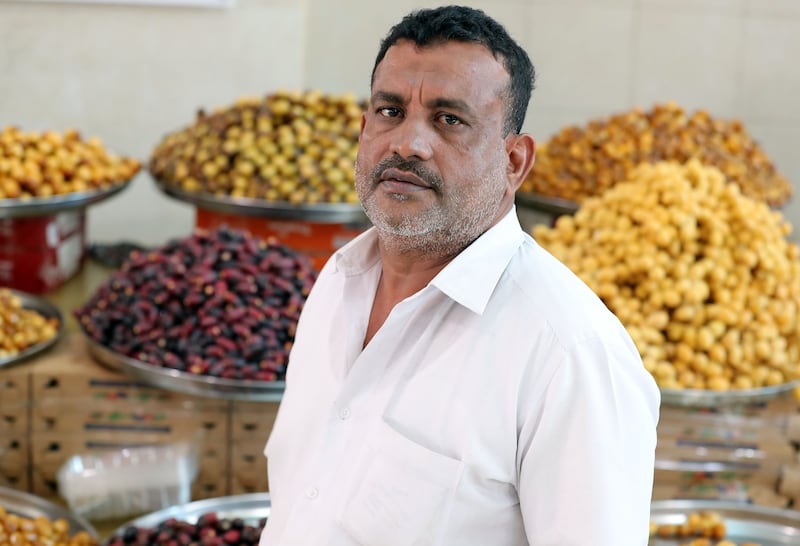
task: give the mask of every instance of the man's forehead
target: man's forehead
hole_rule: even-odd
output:
[[[482,44],[470,42],[450,41],[421,46],[407,40],[401,40],[389,48],[385,56],[376,68],[372,91],[387,90],[382,87],[389,84],[404,85],[418,85],[424,82],[428,85],[454,88],[469,82],[480,88],[493,89],[500,93],[506,89],[510,79],[503,64]]]

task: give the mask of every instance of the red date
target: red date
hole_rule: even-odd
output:
[[[283,380],[298,318],[317,275],[308,258],[273,240],[262,241],[242,231],[221,228],[213,231],[199,230],[189,238],[173,241],[161,248],[147,252],[132,252],[119,270],[81,307],[73,311],[85,333],[95,341],[117,352],[150,364],[197,374],[236,379],[267,380]]]

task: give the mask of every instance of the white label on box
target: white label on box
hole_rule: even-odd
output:
[[[82,233],[76,233],[63,241],[57,250],[57,255],[58,267],[62,274],[66,277],[70,276],[77,271],[80,264],[80,260],[83,252],[83,238]]]
[[[56,285],[63,279],[63,275],[57,264],[53,264],[48,255],[39,268],[39,277],[48,288]]]
[[[312,229],[309,224],[297,221],[273,221],[268,223],[268,229],[274,232],[279,233],[281,237],[285,237],[293,233],[308,237],[312,236]]]
[[[55,216],[55,223],[58,229],[58,237],[60,241],[72,235],[80,230],[82,216],[86,213],[73,210],[60,213]]]
[[[46,227],[46,243],[48,247],[53,248],[58,247],[59,243],[59,232],[58,227],[55,222],[49,222]]]
[[[14,262],[7,260],[0,260],[0,281],[9,282],[12,280],[12,275],[14,267]]]
[[[10,218],[6,219],[0,219],[0,236],[3,236],[5,238],[11,238],[14,234],[14,228],[15,224],[13,219]]]

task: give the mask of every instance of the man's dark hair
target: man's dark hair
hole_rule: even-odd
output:
[[[415,11],[406,16],[392,28],[382,42],[372,71],[371,80],[372,85],[377,67],[385,56],[389,48],[401,40],[409,40],[421,47],[455,41],[478,43],[487,48],[502,64],[510,76],[510,85],[507,91],[508,104],[504,122],[504,134],[520,132],[522,127],[533,87],[535,77],[534,68],[527,54],[510,36],[503,26],[480,10],[462,6],[445,6]]]

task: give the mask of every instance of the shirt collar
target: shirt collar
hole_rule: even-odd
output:
[[[488,230],[452,260],[430,283],[453,300],[477,314],[482,314],[500,278],[512,257],[524,240],[524,235],[516,214],[516,209],[512,206],[511,210],[495,225]]]
[[[380,261],[380,255],[378,249],[376,228],[372,227],[341,248],[335,254],[335,270],[347,276],[359,275],[373,267],[376,262]]]
[[[516,210],[513,205],[511,210],[495,225],[488,230],[459,254],[443,269],[434,278],[430,284],[458,303],[478,314],[483,312],[493,291],[512,256],[523,242],[524,234],[516,215]],[[335,253],[336,271],[348,276],[361,274],[370,269],[380,260],[376,229],[372,227]]]

